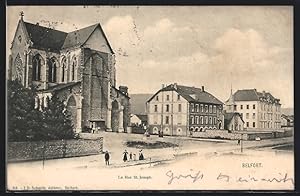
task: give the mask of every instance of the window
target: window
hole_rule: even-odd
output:
[[[156,97],[156,101],[159,101],[159,97],[157,95]]]
[[[253,108],[254,110],[256,106],[254,105],[256,104],[253,104]]]
[[[191,106],[191,112],[194,112],[194,104],[192,102],[190,106]]]
[[[214,104],[213,109],[213,113],[216,113],[216,106]]]
[[[191,124],[194,124],[194,116],[191,116]]]
[[[180,95],[177,95],[177,100],[180,100]]]
[[[182,115],[178,115],[177,118],[177,124],[180,125],[182,124]]]
[[[246,105],[246,109],[249,109],[249,105]]]
[[[71,80],[74,81],[75,79],[75,71],[77,63],[76,57],[74,57],[73,60],[72,65],[71,76]]]
[[[212,113],[212,105],[209,105],[209,113]]]
[[[205,116],[205,124],[208,124],[208,118],[209,117]]]
[[[239,130],[241,130],[241,125],[239,125]]]
[[[208,105],[205,105],[205,112],[208,113]]]
[[[203,124],[203,116],[200,116],[200,124]]]
[[[212,117],[209,117],[209,124],[212,124]]]
[[[198,124],[199,124],[199,117],[197,115],[195,118],[195,123]]]
[[[166,124],[169,124],[169,116],[166,116],[165,121]]]
[[[159,111],[156,109],[158,109],[157,105],[154,105],[154,112],[155,112]]]
[[[199,105],[197,103],[195,106],[195,112],[199,112]]]
[[[217,123],[216,117],[214,117],[213,120],[213,124],[216,125]]]
[[[255,113],[253,113],[252,118],[253,119],[257,118],[256,117]]]
[[[169,101],[169,95],[167,95],[166,98],[167,101]]]
[[[234,105],[234,111],[238,110],[237,109],[237,105]]]
[[[18,36],[19,43],[21,43],[22,39],[21,35]]]
[[[51,58],[53,59],[48,59],[47,63],[48,69],[48,81],[51,82],[56,82],[56,69],[57,67],[55,58]]]
[[[182,110],[181,104],[178,104],[178,112],[181,112]]]
[[[66,58],[64,57],[62,61],[62,82],[65,82],[66,80],[66,76],[65,78],[67,65]]]
[[[167,104],[166,107],[166,112],[169,112],[169,104]]]
[[[39,54],[35,56],[34,55],[33,60],[32,76],[32,80],[35,81],[40,81],[41,79],[41,70],[42,62],[42,58]]]
[[[246,126],[249,127],[249,122],[246,122]]]
[[[246,113],[246,119],[249,119],[249,113]]]
[[[242,110],[243,109],[243,105],[240,105],[240,109]]]
[[[253,128],[255,128],[255,122],[253,122]]]
[[[203,104],[200,105],[201,112],[203,112]]]

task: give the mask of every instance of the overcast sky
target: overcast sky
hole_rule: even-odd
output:
[[[245,6],[238,6],[234,7],[222,6],[217,7],[213,6],[145,6],[134,6],[110,7],[106,6],[88,7],[79,6],[59,7],[16,6],[7,8],[7,48],[10,46],[19,18],[19,11],[24,11],[24,20],[33,23],[38,22],[42,25],[46,26],[50,25],[56,29],[68,32],[97,23],[101,24],[116,55],[117,85],[128,85],[130,94],[141,93],[155,93],[162,85],[176,82],[179,84],[200,87],[204,85],[207,91],[224,101],[229,97],[231,83],[234,92],[239,89],[255,88],[259,91],[264,90],[270,92],[276,97],[280,99],[283,107],[293,107],[293,7],[265,6],[267,7]]]

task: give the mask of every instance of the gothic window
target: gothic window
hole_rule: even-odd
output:
[[[32,76],[32,80],[35,81],[40,81],[41,79],[41,70],[42,62],[42,58],[38,53],[37,55],[33,57],[33,61]]]
[[[62,73],[61,71],[62,75],[62,82],[65,82],[66,80],[66,74],[65,74],[67,66],[67,62],[65,56],[62,60]]]
[[[15,59],[14,64],[16,71],[16,76],[15,78],[21,82],[22,80],[23,72],[22,59],[21,59],[19,54],[18,53]]]
[[[75,72],[77,64],[77,62],[76,57],[74,57],[72,63],[71,76],[71,80],[74,81],[75,79]]]
[[[53,59],[49,59],[47,64],[48,66],[48,81],[51,82],[56,82],[56,76],[57,64],[55,58],[51,58]]]

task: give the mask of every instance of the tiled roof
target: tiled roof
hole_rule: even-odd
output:
[[[137,117],[142,121],[147,121],[147,115],[140,114],[136,114]]]
[[[68,33],[61,31],[45,27],[39,25],[26,22],[24,22],[25,27],[28,33],[29,37],[33,43],[33,47],[41,49],[44,49],[52,51],[57,52],[63,49],[76,46],[80,46],[85,43],[97,27],[99,27],[112,53],[114,53],[99,23]]]
[[[147,101],[149,101],[158,93],[162,91],[169,91],[174,90],[183,97],[189,102],[197,102],[206,103],[219,104],[223,104],[222,102],[215,97],[209,93],[205,91],[202,91],[202,89],[194,87],[185,86],[181,85],[174,85],[172,84],[160,90],[153,96]]]
[[[54,86],[52,86],[45,90],[40,90],[43,92],[53,92],[57,91],[70,87],[74,86],[81,83],[82,82],[68,82],[70,83],[58,84]]]
[[[257,92],[257,90],[255,89],[245,89],[243,90],[239,90],[235,92],[233,96],[234,96],[234,101],[257,101],[261,99],[265,99],[267,100],[269,98],[271,102],[274,102],[275,100],[279,102],[279,99],[275,98],[271,93],[267,92]]]
[[[61,49],[70,47],[84,44],[91,34],[99,24],[95,24],[72,32],[68,33],[63,45]]]
[[[48,49],[51,51],[59,51],[59,49],[63,46],[67,33],[49,28],[33,24],[26,22],[24,22],[27,31],[30,38],[33,43],[33,46],[37,48]]]

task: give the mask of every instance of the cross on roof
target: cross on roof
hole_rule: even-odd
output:
[[[19,15],[21,16],[21,19],[23,19],[24,13],[22,10]]]

